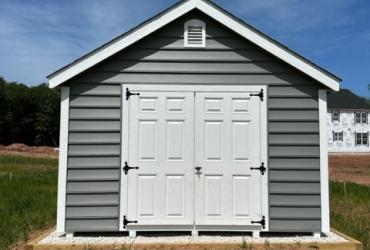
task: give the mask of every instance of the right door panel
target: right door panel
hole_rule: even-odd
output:
[[[245,226],[252,225],[250,221],[261,218],[261,172],[257,170],[251,170],[251,167],[259,167],[261,163],[260,146],[261,139],[260,122],[260,97],[250,97],[250,93],[246,92],[197,92],[195,96],[195,166],[202,168],[195,174],[195,225],[241,225]]]

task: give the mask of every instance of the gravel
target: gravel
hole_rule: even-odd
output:
[[[347,242],[347,240],[340,236],[332,232],[329,233],[328,237],[324,237],[316,238],[312,236],[303,236],[281,237],[269,237],[253,238],[249,236],[200,236],[196,237],[188,236],[159,236],[153,237],[147,236],[138,236],[135,238],[130,238],[126,236],[107,237],[101,236],[91,237],[93,236],[77,236],[73,237],[59,236],[56,232],[52,232],[40,241],[38,244],[111,244],[133,244],[131,243],[140,244],[187,244],[191,243],[205,244],[209,243],[213,244],[222,243],[240,244],[244,242],[249,243],[263,243],[267,242],[272,243],[283,243],[287,244],[292,243],[328,243]]]

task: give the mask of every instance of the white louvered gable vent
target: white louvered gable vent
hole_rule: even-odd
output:
[[[205,47],[206,45],[206,35],[205,24],[202,20],[193,19],[188,21],[187,21],[184,26],[184,46],[187,47]]]

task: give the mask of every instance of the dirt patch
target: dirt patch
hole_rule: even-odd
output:
[[[338,181],[348,181],[360,184],[366,185],[370,185],[370,154],[343,154],[339,155],[329,155],[329,165],[330,179]]]
[[[12,144],[7,146],[1,145],[0,146],[0,155],[16,155],[33,157],[50,158],[57,159],[59,153],[56,149],[52,147],[42,146],[37,147],[35,146],[32,147],[25,144],[17,143],[16,144]]]

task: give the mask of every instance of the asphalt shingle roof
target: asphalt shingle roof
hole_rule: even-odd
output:
[[[367,101],[363,98],[358,96],[349,90],[347,89],[341,89],[340,91],[336,92],[334,92],[328,95],[328,108],[331,109],[370,109],[370,104],[366,102]]]

